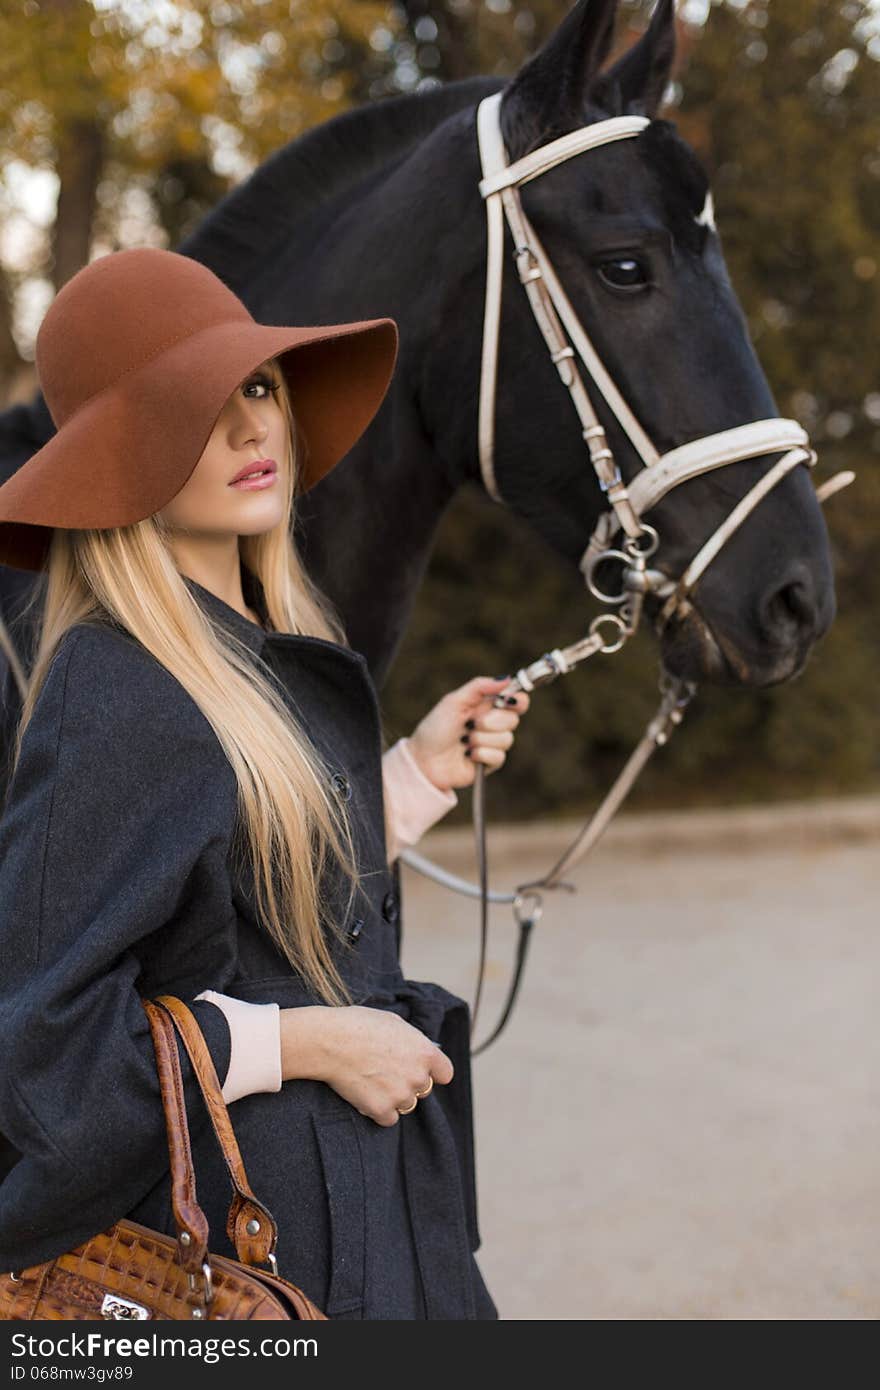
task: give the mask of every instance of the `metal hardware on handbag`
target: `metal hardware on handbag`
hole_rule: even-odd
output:
[[[104,1297],[101,1307],[101,1315],[104,1319],[123,1320],[146,1320],[151,1318],[150,1310],[146,1306],[124,1298],[119,1295],[108,1294]]]
[[[172,1206],[177,1238],[124,1219],[73,1249],[40,1264],[9,1273],[0,1283],[0,1320],[153,1320],[325,1320],[325,1314],[295,1285],[277,1274],[277,1224],[269,1211],[252,1192],[209,1050],[196,1019],[181,999],[164,994],[153,1001],[142,1000],[153,1038],[169,1149]],[[228,1228],[232,1233],[238,1259],[208,1253],[209,1227],[197,1198],[177,1034],[190,1057],[233,1187]],[[257,1266],[269,1263],[271,1273]]]

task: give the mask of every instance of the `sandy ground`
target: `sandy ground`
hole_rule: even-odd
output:
[[[502,1038],[474,1063],[482,1271],[505,1319],[875,1319],[880,1307],[880,799],[709,815],[621,819],[589,862],[574,870],[580,891],[547,895],[517,1011]],[[431,883],[404,865],[404,971],[414,979],[434,979],[470,999],[476,962],[478,905]],[[490,830],[490,882],[505,889],[547,870],[576,829],[567,824]],[[495,907],[480,1036],[484,1035],[504,990],[514,933],[508,907]],[[418,849],[459,874],[475,876],[471,833],[436,829]]]

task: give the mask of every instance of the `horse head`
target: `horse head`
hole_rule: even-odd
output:
[[[647,117],[638,135],[579,152],[518,186],[520,203],[605,369],[658,455],[778,413],[726,270],[706,172],[670,121],[657,118],[675,52],[672,0],[659,0],[646,33],[613,66],[603,68],[612,39],[617,0],[579,0],[555,32],[502,90],[498,118],[509,164],[573,131],[618,117]],[[708,564],[691,594],[662,628],[660,640],[665,668],[683,679],[766,685],[795,676],[834,617],[835,602],[827,532],[807,467],[796,466],[769,491]],[[506,237],[494,421],[494,475],[498,498],[530,523],[562,554],[577,562],[606,502],[586,448],[581,425],[533,317]],[[763,452],[681,482],[646,513],[661,542],[651,564],[677,581],[701,547],[781,456],[767,444]],[[592,378],[583,381],[623,481],[631,484],[646,464]],[[661,603],[650,597],[647,611],[657,616]]]

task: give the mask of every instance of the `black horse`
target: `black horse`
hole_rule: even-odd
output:
[[[708,182],[702,166],[668,121],[655,119],[669,76],[674,46],[673,5],[660,0],[645,36],[606,70],[617,0],[580,0],[540,51],[508,82],[482,77],[345,113],[281,149],[230,194],[179,249],[210,266],[266,323],[324,322],[392,315],[401,327],[401,352],[393,386],[378,416],[356,449],[300,504],[301,540],[310,571],[340,609],[353,646],[365,652],[378,685],[383,682],[408,621],[440,517],[460,486],[479,481],[476,420],[487,244],[474,113],[481,98],[504,87],[502,131],[511,161],[571,129],[614,115],[637,113],[653,118],[640,136],[582,154],[521,188],[523,205],[614,379],[660,451],[724,429],[778,414],[728,277],[707,202]],[[760,505],[700,580],[691,616],[667,625],[662,638],[664,665],[684,678],[766,685],[795,675],[834,616],[834,595],[826,530],[806,469],[798,466]],[[496,416],[495,469],[504,501],[575,565],[605,503],[586,455],[575,412],[544,347],[510,256],[506,253]],[[775,461],[773,455],[731,466],[676,488],[650,515],[662,538],[658,566],[675,578],[736,502]],[[0,415],[0,473],[9,476],[53,431],[40,396]],[[593,400],[625,477],[640,465],[631,447],[600,398]],[[0,600],[20,602],[32,589],[33,577],[0,568]]]

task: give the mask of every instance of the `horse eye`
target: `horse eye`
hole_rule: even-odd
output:
[[[626,257],[613,259],[599,263],[597,268],[600,279],[612,289],[633,291],[642,289],[650,282],[646,267],[638,260]]]

